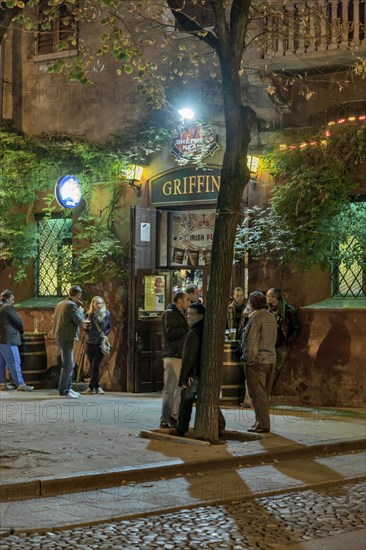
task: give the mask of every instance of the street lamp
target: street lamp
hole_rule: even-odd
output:
[[[188,108],[183,108],[179,110],[178,111],[178,112],[182,118],[182,119],[187,120],[193,120],[195,116],[195,114],[192,109]]]

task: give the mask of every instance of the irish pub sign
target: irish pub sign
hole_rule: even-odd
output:
[[[150,191],[151,205],[156,206],[181,205],[196,203],[213,203],[217,201],[221,179],[221,169],[217,167],[208,167],[204,170],[193,167],[186,167],[163,174],[155,177],[150,180]]]

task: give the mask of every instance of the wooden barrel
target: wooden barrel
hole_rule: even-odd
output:
[[[45,333],[41,333],[25,332],[22,336],[22,343],[19,349],[21,361],[21,370],[25,383],[36,388],[41,388],[45,386],[47,366],[47,357],[44,337]]]
[[[244,401],[245,389],[245,382],[244,365],[233,352],[238,349],[239,343],[238,341],[230,341],[225,343],[221,382],[220,401],[222,405],[238,406]]]

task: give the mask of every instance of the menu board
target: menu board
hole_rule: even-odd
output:
[[[145,275],[144,280],[144,311],[165,311],[165,276],[161,275]]]

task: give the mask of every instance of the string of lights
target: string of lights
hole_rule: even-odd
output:
[[[280,144],[278,148],[282,151],[289,150],[295,150],[302,149],[308,147],[322,146],[326,146],[327,142],[327,139],[321,140],[312,140],[307,142],[303,142],[298,145],[294,144],[286,145],[288,144]],[[358,116],[353,116],[346,118],[342,118],[334,121],[330,121],[327,125],[329,129],[334,126],[349,123],[364,123],[366,120],[366,115],[362,115]],[[324,133],[326,138],[330,138],[332,132],[328,129]]]

